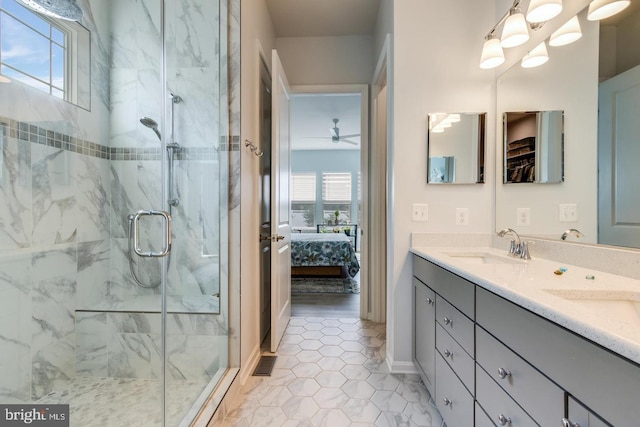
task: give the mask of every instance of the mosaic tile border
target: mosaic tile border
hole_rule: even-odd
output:
[[[0,117],[0,134],[6,136],[34,144],[38,144],[107,160],[122,160],[126,161],[135,160],[162,160],[162,147],[111,147],[95,143],[24,122],[18,121],[4,117]],[[176,160],[216,160],[220,152],[240,150],[240,136],[233,136],[229,145],[229,137],[221,137],[219,148],[207,147],[182,147],[176,154]]]

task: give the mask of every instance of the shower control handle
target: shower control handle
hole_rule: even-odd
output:
[[[168,212],[159,210],[138,210],[133,216],[131,220],[133,225],[134,252],[141,257],[163,257],[169,254],[171,250],[172,240],[172,221],[171,216]],[[164,229],[164,242],[165,246],[161,251],[157,252],[150,251],[146,252],[141,249],[140,244],[139,219],[144,216],[159,216],[163,218],[165,226]]]

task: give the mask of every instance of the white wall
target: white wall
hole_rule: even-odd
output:
[[[517,64],[499,78],[497,93],[497,110],[499,114],[510,111],[564,110],[564,160],[565,180],[559,184],[496,184],[496,227],[500,229],[506,227],[514,228],[521,234],[544,236],[558,238],[566,228],[577,228],[585,234],[584,242],[597,243],[597,131],[598,23],[587,21],[584,13],[579,15],[583,34],[582,38],[569,46],[549,48],[550,60],[542,66],[532,69],[524,69]],[[559,207],[561,203],[576,203],[578,208],[578,222],[560,223],[559,218]],[[517,208],[531,208],[531,226],[525,226],[516,224]],[[496,176],[502,176],[502,160],[496,168]],[[502,123],[498,117],[498,127]]]
[[[260,294],[258,228],[259,220],[258,191],[259,169],[258,158],[241,144],[241,296],[241,382],[245,381],[253,368],[260,349],[259,318],[259,298]],[[264,0],[241,0],[241,20],[242,24],[241,41],[241,141],[248,139],[254,142],[259,141],[259,60],[259,45],[264,53],[270,69],[271,51],[275,46],[275,36],[268,11]]]
[[[493,103],[494,74],[490,71],[481,70],[478,65],[483,37],[494,23],[494,0],[467,1],[462,9],[459,3],[446,0],[404,0],[394,3],[394,32],[393,49],[394,91],[393,154],[394,164],[392,241],[393,249],[390,266],[392,279],[388,289],[389,307],[388,326],[388,360],[394,370],[413,370],[412,355],[411,316],[405,316],[412,304],[410,238],[411,232],[430,232],[487,233],[493,230],[493,176],[488,175],[485,184],[448,186],[426,184],[426,164],[427,114],[431,112],[488,112],[487,123],[494,123]],[[413,203],[429,203],[429,221],[423,223],[411,222],[411,207]],[[493,170],[495,129],[488,125],[487,170]],[[455,226],[455,210],[458,206],[469,208],[470,226]]]
[[[373,51],[373,36],[344,36],[340,37],[293,37],[277,38],[275,47],[278,51],[290,84],[295,85],[351,84],[370,83],[375,65]]]

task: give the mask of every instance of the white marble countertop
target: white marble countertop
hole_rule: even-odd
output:
[[[410,251],[490,291],[586,338],[640,365],[640,280],[541,259],[525,261],[508,256],[505,251],[487,247],[413,247]],[[561,267],[566,267],[566,271],[561,276],[553,273]],[[481,258],[482,254],[488,254],[487,263]],[[586,279],[588,275],[596,276],[594,280]],[[471,257],[456,256],[465,254]]]

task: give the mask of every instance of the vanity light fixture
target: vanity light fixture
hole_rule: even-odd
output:
[[[74,21],[80,21],[83,16],[83,12],[81,8],[77,3],[77,0],[20,0],[20,2],[39,13],[56,18]]]
[[[515,47],[523,44],[527,42],[529,38],[529,34],[526,20],[518,7],[513,7],[509,9],[509,14],[504,24],[501,40],[501,47],[508,48]]]
[[[523,58],[520,65],[524,68],[533,68],[541,65],[545,63],[549,60],[548,54],[545,42],[543,41],[526,55]]]
[[[526,20],[531,23],[542,23],[556,17],[563,10],[562,0],[531,0],[526,16]]]
[[[582,34],[578,16],[574,16],[551,35],[549,41],[549,45],[554,47],[567,45],[576,41],[582,37]]]
[[[618,13],[627,8],[631,4],[630,0],[593,0],[588,7],[587,20],[594,21],[605,19]]]
[[[497,67],[505,62],[504,53],[499,39],[495,37],[492,30],[485,38],[485,41],[483,45],[480,63],[480,68],[485,69],[489,69]]]

